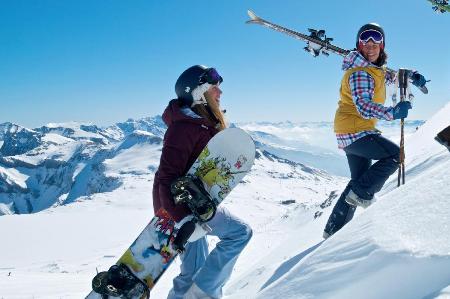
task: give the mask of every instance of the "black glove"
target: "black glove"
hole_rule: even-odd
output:
[[[420,73],[416,71],[413,71],[409,73],[409,76],[412,81],[410,82],[414,85],[420,88],[424,86],[426,86],[425,85],[427,81],[424,76],[420,74]]]
[[[207,224],[203,223],[199,223],[190,215],[175,225],[177,229],[175,238],[173,242],[173,248],[179,252],[183,252],[185,248],[186,243],[190,242],[194,242],[201,238],[212,231],[212,230]],[[185,219],[189,219],[186,222]]]
[[[195,223],[192,221],[186,221],[180,228],[177,233],[173,243],[173,248],[179,252],[183,252],[186,244],[196,227]]]

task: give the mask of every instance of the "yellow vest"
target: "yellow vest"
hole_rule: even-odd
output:
[[[334,131],[339,134],[352,133],[356,133],[362,131],[375,129],[377,121],[375,118],[369,119],[364,119],[358,112],[351,95],[351,91],[349,83],[349,76],[354,72],[363,70],[369,74],[375,81],[375,86],[374,95],[371,101],[384,105],[386,96],[385,77],[385,71],[386,70],[374,67],[356,67],[358,68],[353,68],[346,71],[341,82],[340,94],[340,98],[334,121]]]

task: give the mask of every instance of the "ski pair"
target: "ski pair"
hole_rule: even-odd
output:
[[[252,11],[248,10],[248,14],[250,18],[246,23],[249,24],[257,24],[288,35],[292,37],[303,41],[307,43],[307,45],[304,49],[315,57],[319,56],[321,53],[327,56],[332,53],[345,57],[352,51],[338,47],[330,42],[334,39],[325,35],[325,30],[308,29],[310,36],[290,29],[268,21],[258,16]],[[399,72],[390,68],[385,68],[392,78],[395,78]],[[425,94],[429,93],[427,88],[424,83],[422,87],[417,87]],[[412,75],[413,71],[408,69],[408,75]]]

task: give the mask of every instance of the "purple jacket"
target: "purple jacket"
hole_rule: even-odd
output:
[[[218,131],[211,122],[203,118],[196,118],[186,115],[182,110],[178,100],[172,100],[164,112],[162,117],[168,128],[164,137],[162,152],[159,167],[155,175],[153,190],[153,205],[155,213],[162,207],[178,222],[191,212],[186,205],[175,205],[170,190],[170,184],[178,177],[185,175],[208,142]]]

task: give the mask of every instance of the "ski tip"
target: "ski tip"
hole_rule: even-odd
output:
[[[256,19],[258,19],[257,15],[251,10],[250,9],[248,10],[247,11],[248,16],[253,20]]]
[[[428,94],[428,88],[425,86],[418,88],[423,92],[421,93]]]
[[[260,23],[261,19],[251,10],[247,10],[247,13],[250,18],[250,20],[246,21],[247,24],[256,23]]]

